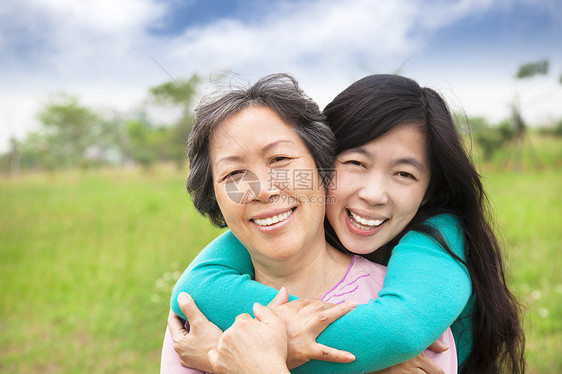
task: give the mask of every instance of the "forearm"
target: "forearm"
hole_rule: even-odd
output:
[[[431,240],[409,235],[410,243],[406,240],[395,248],[387,270],[384,285],[377,299],[365,305],[360,305],[355,310],[331,324],[317,339],[319,343],[353,353],[357,358],[351,364],[339,364],[320,361],[310,362],[294,370],[294,372],[310,372],[353,373],[379,370],[415,357],[437,339],[462,311],[470,295],[470,280],[465,268]],[[181,290],[191,294],[203,313],[223,330],[230,326],[238,314],[251,312],[254,301],[265,305],[275,296],[276,291],[251,280],[253,270],[249,256],[243,246],[229,233],[220,237],[201,253],[180,280],[174,292],[172,303],[175,313],[179,311],[175,299]],[[452,243],[459,247],[462,255],[462,237],[459,243]],[[459,235],[453,228],[451,236]]]
[[[186,320],[178,305],[177,298],[180,292],[186,292],[190,294],[201,311],[208,319],[224,331],[234,323],[235,317],[243,313],[252,315],[252,308],[255,301],[266,306],[275,296],[278,291],[251,280],[253,276],[253,267],[250,256],[244,246],[228,231],[220,236],[211,243],[196,257],[177,282],[172,293],[171,304],[172,310]]]
[[[360,305],[352,312],[335,322],[320,335],[317,341],[355,354],[357,358],[353,364],[357,366],[357,372],[378,370],[414,357],[425,349],[451,325],[466,306],[471,293],[471,280],[465,267],[426,235],[412,232],[406,235],[394,249],[392,256],[388,265],[383,287],[376,300],[372,300],[366,305]],[[462,259],[464,258],[464,240],[460,227],[455,219],[449,216],[440,216],[432,220],[448,244],[451,250]],[[310,371],[321,372],[328,369],[323,362],[314,362],[309,365]],[[347,368],[330,367],[330,372],[339,373],[348,373]]]

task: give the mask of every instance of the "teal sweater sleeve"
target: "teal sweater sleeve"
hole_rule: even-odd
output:
[[[321,361],[311,361],[293,370],[296,373],[365,373],[381,369],[402,362],[419,354],[441,335],[455,320],[467,305],[471,292],[471,282],[466,268],[447,253],[431,238],[424,234],[409,231],[394,249],[388,266],[383,287],[376,299],[358,307],[326,328],[316,340],[320,343],[351,352],[357,357],[351,364],[340,364]],[[253,302],[267,304],[276,294],[276,290],[252,281],[253,269],[249,255],[246,250],[231,232],[225,232],[200,253],[180,278],[173,291],[171,304],[174,311],[185,318],[179,309],[177,299],[179,292],[185,291],[190,293],[203,313],[223,330],[229,327],[239,313],[251,313]],[[439,230],[452,250],[464,260],[464,244],[459,222],[452,215],[441,215],[431,218],[429,222]]]

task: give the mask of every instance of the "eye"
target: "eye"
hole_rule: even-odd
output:
[[[242,178],[245,173],[245,171],[241,170],[234,170],[225,175],[221,180],[222,181],[228,182],[231,178],[232,179],[236,180]]]
[[[401,177],[410,179],[415,180],[417,179],[410,173],[402,171],[398,172],[397,175]]]
[[[287,162],[291,160],[291,157],[285,156],[274,156],[276,157],[272,157],[269,163],[271,165],[273,164]]]
[[[342,164],[347,165],[363,166],[363,163],[357,160],[344,160],[346,161],[341,161]]]

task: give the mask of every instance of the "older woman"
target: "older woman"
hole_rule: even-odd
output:
[[[354,307],[353,301],[364,303],[375,297],[382,286],[385,268],[357,256],[349,256],[326,242],[324,228],[326,185],[329,181],[335,147],[334,135],[325,124],[317,105],[302,93],[295,81],[287,75],[273,75],[262,79],[248,89],[233,90],[219,97],[213,97],[202,103],[197,110],[188,151],[190,166],[188,185],[195,207],[217,226],[228,226],[234,237],[247,248],[239,256],[249,255],[255,271],[255,281],[277,289],[284,287],[290,294],[302,298],[335,300],[353,284],[355,290],[348,303],[331,313],[332,317],[340,315]],[[179,361],[171,347],[171,341],[168,334],[164,344],[162,360],[162,372],[181,371]],[[456,355],[453,349],[446,352],[432,355],[447,372],[456,372]],[[443,338],[449,346],[454,347],[452,333],[448,329]],[[415,210],[422,203],[423,192],[418,199],[413,199],[410,203]],[[198,369],[212,370],[208,365]]]

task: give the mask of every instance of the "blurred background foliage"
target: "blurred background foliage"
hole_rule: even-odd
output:
[[[54,94],[38,115],[41,125],[40,129],[27,135],[23,140],[12,139],[10,150],[0,156],[0,172],[6,174],[16,174],[22,171],[62,169],[76,167],[83,169],[111,165],[128,165],[137,164],[148,170],[156,162],[174,162],[179,168],[185,164],[185,151],[193,117],[193,108],[200,79],[196,74],[189,78],[170,81],[149,89],[146,98],[134,112],[125,114],[112,110],[96,110],[81,103],[78,97],[64,93]],[[180,117],[165,125],[153,122],[146,111],[157,108],[180,111]]]

